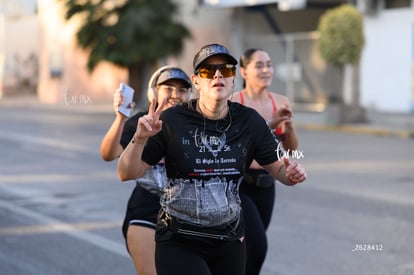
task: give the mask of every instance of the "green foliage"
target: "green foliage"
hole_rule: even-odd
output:
[[[88,62],[88,68],[91,72],[99,62],[106,61],[124,67],[147,62],[154,62],[161,58],[179,54],[183,47],[184,39],[190,37],[190,33],[185,26],[173,20],[178,11],[176,4],[169,0],[59,0],[64,3],[66,10],[65,18],[68,20],[75,16],[79,16],[83,20],[77,34],[77,41],[80,47],[90,51],[90,56]]]
[[[344,4],[340,6],[329,10],[321,16],[318,27],[319,35],[320,33],[319,48],[320,52],[323,57],[328,63],[341,67],[346,64],[355,64],[359,62],[362,51],[365,41],[363,31],[363,19],[361,13],[353,6],[348,4]]]

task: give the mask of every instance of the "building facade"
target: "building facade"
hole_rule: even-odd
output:
[[[360,0],[359,6],[364,15],[364,26],[365,30],[366,44],[361,62],[361,105],[367,108],[384,112],[407,112],[414,113],[414,5],[412,0],[400,0],[396,1],[384,0]]]
[[[226,45],[237,58],[246,49],[252,47],[262,48],[270,52],[275,70],[274,80],[271,89],[276,92],[286,94],[295,104],[295,108],[322,112],[328,103],[328,96],[341,88],[341,74],[337,69],[325,63],[318,51],[318,35],[316,31],[319,18],[326,10],[349,1],[335,0],[280,0],[276,1],[202,0],[196,1],[176,0],[180,8],[180,19],[191,31],[192,39],[186,41],[183,53],[177,57],[172,57],[162,62],[181,66],[187,73],[192,74],[192,59],[195,52],[205,44],[215,42]],[[128,80],[126,70],[103,62],[92,72],[87,72],[87,53],[79,49],[74,38],[78,21],[65,22],[62,7],[56,0],[0,0],[1,5],[0,12],[0,78],[3,95],[17,93],[21,90],[16,83],[35,85],[39,101],[54,104],[62,104],[88,102],[111,102],[113,93],[120,83]],[[360,105],[365,108],[385,112],[414,112],[414,13],[413,0],[359,0],[354,2],[364,14],[364,30],[366,42],[360,65]],[[18,17],[16,10],[25,10],[28,6],[33,11]],[[236,82],[236,89],[242,89],[242,82],[239,77]],[[15,34],[25,33],[21,36]]]
[[[23,1],[0,0],[0,97],[16,94],[32,94],[36,93],[36,89],[38,81],[39,57],[39,37],[40,33],[35,1]]]

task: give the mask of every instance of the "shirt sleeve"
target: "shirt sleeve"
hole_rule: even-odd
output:
[[[257,133],[255,136],[255,140],[254,159],[261,165],[265,165],[269,164],[278,160],[278,156],[277,152],[279,143],[267,125],[265,120],[257,113],[251,116],[253,121],[251,125],[254,129],[255,133]]]
[[[150,165],[154,165],[158,163],[165,155],[166,149],[168,145],[167,143],[168,139],[168,123],[163,117],[165,111],[161,114],[160,118],[163,122],[162,128],[160,132],[148,139],[143,151],[141,159]]]
[[[129,118],[125,124],[121,138],[120,143],[124,150],[129,143],[133,136],[136,131],[137,123],[139,118],[145,114],[146,113],[138,113],[133,116]]]

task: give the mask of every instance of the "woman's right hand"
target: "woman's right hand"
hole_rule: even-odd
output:
[[[126,116],[119,112],[118,111],[119,106],[123,104],[124,102],[124,98],[123,96],[120,88],[118,88],[115,92],[113,96],[113,105],[115,113],[115,114],[124,118],[128,118]],[[135,106],[135,104],[133,101],[130,106],[132,110]]]
[[[113,96],[113,105],[115,113],[118,113],[118,111],[117,111],[119,106],[123,103],[123,97],[120,89],[118,88],[115,92]]]

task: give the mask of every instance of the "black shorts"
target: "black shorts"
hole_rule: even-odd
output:
[[[126,238],[129,225],[137,225],[155,229],[156,227],[158,213],[160,209],[160,199],[159,195],[153,193],[144,188],[137,184],[130,197],[128,202],[125,216],[122,228],[123,233],[125,240]]]

